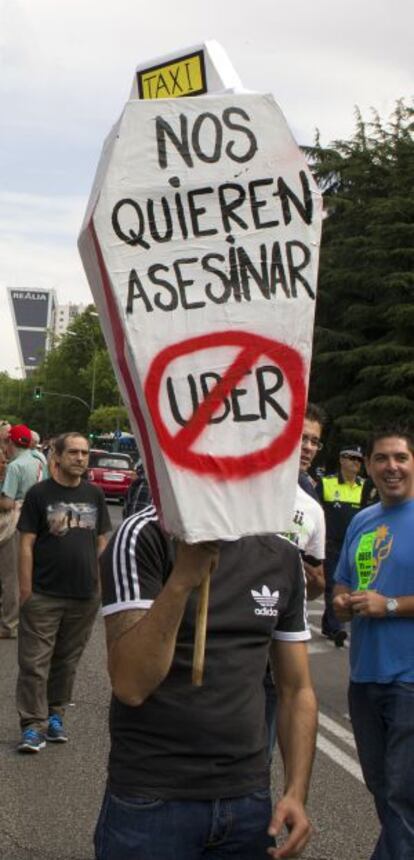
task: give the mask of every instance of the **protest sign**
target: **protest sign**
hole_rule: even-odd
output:
[[[321,217],[321,196],[281,112],[271,95],[235,93],[164,99],[131,99],[105,145],[81,234],[79,247],[112,358],[162,522],[168,532],[191,542],[213,538],[234,539],[241,535],[286,530],[292,512],[299,465],[299,451],[311,355]]]
[[[214,40],[210,40],[204,43],[154,59],[147,63],[140,64],[136,69],[131,91],[130,98],[150,99],[173,98],[181,98],[185,96],[194,96],[212,92],[216,93],[236,89],[241,89],[241,82],[228,57],[220,44]]]

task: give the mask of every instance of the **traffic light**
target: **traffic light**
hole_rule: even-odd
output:
[[[36,400],[40,400],[42,396],[42,390],[40,386],[36,386],[34,389],[34,399]]]

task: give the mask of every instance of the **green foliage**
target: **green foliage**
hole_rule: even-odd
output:
[[[324,406],[330,418],[329,444],[336,449],[343,441],[363,442],[371,427],[392,419],[414,419],[414,203],[412,195],[414,180],[414,110],[399,100],[388,123],[384,124],[376,112],[369,123],[357,111],[355,135],[349,141],[337,141],[324,150],[318,138],[315,146],[306,152],[312,169],[323,192],[326,215],[323,229],[315,335],[315,345],[309,397]]]
[[[14,411],[21,412],[21,419],[44,436],[57,434],[69,430],[76,430],[85,434],[88,430],[90,414],[100,407],[117,407],[120,401],[118,389],[96,313],[93,306],[89,306],[82,314],[75,318],[68,331],[60,338],[55,339],[41,366],[27,380],[9,380],[8,387],[9,396],[8,400]],[[42,388],[42,397],[36,400],[32,395],[36,387]],[[0,377],[0,396],[4,404],[2,378]]]
[[[117,429],[126,432],[130,432],[130,428],[127,411],[124,406],[101,406],[92,412],[89,418],[88,425],[90,432],[95,433],[108,433],[113,432]]]

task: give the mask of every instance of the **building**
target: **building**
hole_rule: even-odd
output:
[[[55,338],[62,336],[73,322],[75,318],[85,310],[88,305],[71,303],[61,305],[57,304],[55,290],[30,288],[17,289],[9,288],[8,292],[12,318],[19,354],[22,376],[25,377],[39,366],[43,359],[45,354],[55,342]]]
[[[17,289],[9,288],[8,292],[12,317],[19,354],[21,371],[23,378],[37,368],[42,361],[50,343],[50,336],[54,329],[56,308],[56,296],[54,290],[30,288]]]
[[[87,305],[83,304],[77,304],[69,302],[68,304],[57,305],[55,313],[54,332],[55,336],[59,336],[63,335],[73,322],[77,316],[81,314],[86,309]]]

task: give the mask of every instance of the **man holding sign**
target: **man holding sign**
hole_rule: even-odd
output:
[[[104,146],[79,239],[80,251],[156,506],[124,521],[103,561],[103,599],[113,693],[109,785],[96,834],[98,860],[196,860],[207,855],[212,859],[298,856],[308,840],[310,826],[304,807],[315,742],[316,707],[307,664],[304,575],[297,549],[273,532],[287,529],[293,508],[311,353],[322,209],[321,194],[278,106],[271,95],[244,92],[222,49],[211,43],[138,67],[130,98]],[[271,816],[263,679],[270,649],[277,660],[280,741],[286,767],[286,793]],[[205,627],[207,599],[197,604],[196,590],[205,593],[211,576],[206,659],[203,686],[190,686],[194,638],[197,670],[201,627]],[[270,847],[285,823],[290,832],[282,848]]]
[[[310,637],[306,621],[303,569],[296,549],[288,540],[272,535],[190,545],[170,540],[160,528],[154,507],[149,507],[123,523],[102,557],[102,594],[107,636],[109,670],[113,689],[111,709],[111,746],[108,787],[95,836],[96,860],[190,860],[235,858],[242,860],[298,856],[307,842],[312,829],[304,808],[314,751],[316,724],[316,704],[309,674],[306,642]],[[277,666],[279,739],[285,767],[285,794],[271,812],[263,679],[269,651]],[[196,609],[196,588],[211,574],[209,627],[203,687],[190,685]],[[290,831],[280,848],[273,847],[284,826]]]

